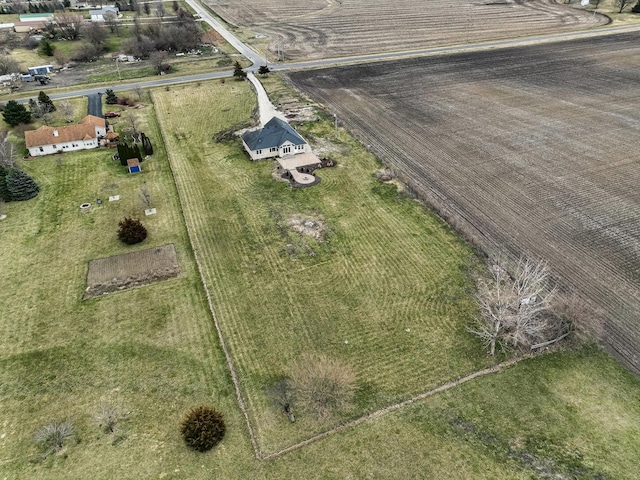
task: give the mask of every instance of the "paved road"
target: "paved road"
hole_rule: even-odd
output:
[[[185,0],[195,11],[199,15],[201,19],[205,21],[210,25],[229,43],[244,56],[252,62],[254,68],[267,64],[266,59],[258,54],[255,50],[245,44],[228,30],[212,15],[195,0]]]

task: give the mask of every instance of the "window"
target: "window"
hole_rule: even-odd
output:
[[[53,147],[55,149],[58,147],[54,144]]]
[[[271,147],[269,151],[272,152],[277,152],[278,150],[278,148],[276,147]]]
[[[283,147],[283,153],[285,154],[290,153],[291,149],[291,147],[290,146],[287,146]]]
[[[258,150],[256,150],[256,154],[260,155],[261,153],[262,155],[262,150],[260,149]]]
[[[43,147],[39,147],[39,151],[41,152],[45,151],[43,149]]]

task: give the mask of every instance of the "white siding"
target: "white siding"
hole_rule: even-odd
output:
[[[64,152],[74,151],[97,148],[98,144],[97,138],[85,141],[81,140],[57,144],[46,145],[39,147],[31,147],[28,149],[31,156],[43,156],[57,153],[61,151]]]

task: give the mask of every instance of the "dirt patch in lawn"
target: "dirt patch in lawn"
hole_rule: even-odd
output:
[[[323,238],[323,234],[326,228],[324,222],[316,218],[312,218],[300,215],[294,215],[288,219],[286,223],[293,231],[312,238],[320,242]]]
[[[180,270],[174,245],[169,244],[162,246],[140,251],[103,258],[90,260],[87,278],[87,287],[84,295],[84,299],[90,298],[145,285],[176,277],[180,274]]]

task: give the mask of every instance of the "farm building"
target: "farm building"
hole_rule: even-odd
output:
[[[114,15],[114,19],[118,17],[119,11],[117,7],[104,6],[100,9],[96,10],[89,10],[91,22],[105,22],[107,17],[110,13]]]
[[[55,70],[54,69],[53,65],[41,65],[43,66],[28,67],[28,73],[31,75],[46,75],[47,73],[51,73]]]
[[[28,149],[31,156],[40,156],[69,151],[74,151],[95,148],[99,146],[99,140],[106,136],[106,123],[104,119],[89,115],[82,120],[79,124],[70,126],[55,127],[43,126],[35,130],[25,131],[25,144]]]
[[[16,22],[13,24],[13,28],[16,33],[27,33],[44,29],[46,26],[46,22]]]
[[[53,13],[32,13],[30,14],[23,14],[19,15],[19,21],[27,23],[46,23],[53,22],[54,18]]]
[[[260,129],[246,132],[241,136],[245,150],[248,152],[252,160],[257,160],[288,155],[306,153],[310,153],[311,149],[305,140],[286,122],[276,117],[274,117]]]

